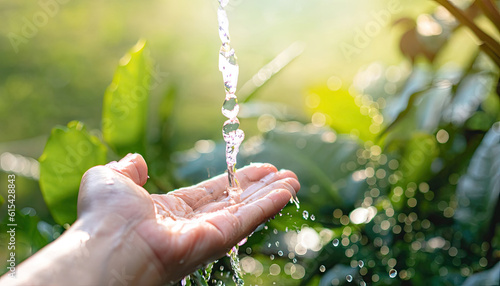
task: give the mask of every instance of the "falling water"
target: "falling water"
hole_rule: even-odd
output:
[[[229,185],[228,192],[232,200],[239,201],[239,195],[241,192],[238,181],[235,175],[237,158],[240,145],[244,138],[244,132],[239,127],[240,123],[237,117],[239,109],[236,93],[239,69],[234,49],[230,46],[229,25],[228,17],[224,8],[228,4],[229,0],[219,0],[219,6],[217,12],[219,31],[219,36],[222,43],[219,53],[219,69],[222,73],[225,90],[225,99],[221,110],[223,115],[228,118],[223,125],[222,131],[224,140],[226,143],[226,159],[228,174],[228,181]],[[238,244],[228,253],[230,258],[233,271],[233,280],[236,285],[240,286],[244,285],[239,264],[238,251]]]
[[[235,174],[237,158],[239,147],[244,138],[244,132],[239,127],[240,123],[237,117],[239,109],[236,93],[238,79],[239,69],[234,49],[230,46],[229,23],[227,15],[224,7],[228,4],[229,0],[219,0],[219,5],[217,14],[219,30],[219,34],[222,44],[219,53],[219,69],[222,73],[225,90],[225,100],[222,107],[222,114],[229,119],[224,122],[222,130],[223,136],[226,143],[226,158],[230,191],[230,195],[234,199],[233,193],[240,188]]]

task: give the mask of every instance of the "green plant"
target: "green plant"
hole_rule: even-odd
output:
[[[246,244],[250,264],[246,269],[249,283],[284,283],[288,285],[342,285],[351,281],[379,285],[411,285],[460,285],[493,285],[498,282],[500,250],[500,211],[499,184],[500,100],[495,88],[498,82],[498,44],[471,20],[484,14],[489,18],[497,18],[498,11],[492,1],[477,1],[465,13],[443,0],[439,1],[450,13],[443,13],[443,7],[438,7],[435,14],[424,15],[420,23],[411,22],[401,39],[401,50],[413,63],[410,69],[400,66],[385,67],[376,62],[359,72],[352,85],[333,91],[324,85],[311,89],[306,99],[312,118],[312,124],[285,122],[259,137],[247,140],[242,149],[240,162],[265,161],[296,172],[303,186],[299,196],[303,212],[289,206]],[[196,160],[187,160],[178,173],[182,178],[196,180],[221,171],[222,146],[217,146],[212,154],[203,154]],[[462,27],[468,27],[483,43],[471,53],[456,53],[456,43],[469,40]],[[299,242],[297,236],[312,229],[318,238],[314,249],[301,250],[307,242]],[[448,65],[450,53],[462,66]],[[262,269],[269,269],[270,275],[262,277]],[[424,33],[428,26],[436,28],[432,33]]]
[[[473,21],[484,16],[497,26],[498,13],[494,1],[480,0],[463,12],[445,0],[438,0],[450,13],[440,8],[416,21],[409,19],[398,21],[395,28],[404,27],[399,47],[412,65],[388,66],[376,62],[359,71],[352,84],[333,90],[323,85],[312,87],[305,96],[307,111],[313,120],[292,121],[280,114],[269,112],[254,115],[274,123],[266,126],[267,132],[246,140],[241,151],[239,165],[260,161],[296,171],[302,185],[300,211],[292,204],[273,220],[260,227],[240,249],[245,280],[250,284],[327,285],[348,283],[346,276],[358,283],[362,281],[381,285],[420,284],[429,283],[433,285],[482,284],[497,280],[500,253],[499,200],[499,121],[500,101],[495,89],[498,82],[498,43]],[[148,137],[147,118],[152,66],[144,42],[140,41],[122,60],[104,97],[102,130],[87,130],[82,122],[70,122],[67,127],[55,127],[40,160],[41,168],[40,187],[56,223],[67,226],[76,219],[76,202],[80,178],[89,167],[117,159],[130,151],[144,154],[150,167],[150,179],[146,189],[152,192],[166,192],[185,183],[194,183],[225,170],[224,146],[218,143],[212,152],[199,153],[194,149],[176,156],[176,161],[172,162],[170,119],[175,103],[176,88],[172,85],[165,93],[158,107],[160,117],[153,119],[161,131],[158,137]],[[20,234],[33,251],[19,256],[26,257],[57,237],[64,229],[41,222],[29,209],[18,214],[24,227]],[[207,269],[215,280],[228,282],[229,261],[225,257]],[[469,28],[482,42],[478,47],[471,43],[466,50],[461,44],[471,42],[464,30]],[[246,104],[270,104],[258,101],[257,93],[251,93]],[[194,274],[200,282],[207,273],[201,270]],[[448,65],[452,56],[459,66]],[[394,279],[389,274],[393,269],[398,271]],[[426,32],[425,27],[437,28]]]

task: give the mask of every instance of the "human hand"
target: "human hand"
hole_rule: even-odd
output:
[[[204,265],[222,256],[233,246],[249,234],[261,223],[278,213],[298,191],[300,186],[295,175],[289,171],[277,171],[274,166],[267,164],[252,165],[238,170],[237,175],[242,190],[241,201],[237,202],[229,197],[226,191],[227,185],[227,175],[221,175],[191,187],[179,189],[164,195],[151,195],[141,187],[147,181],[147,166],[141,155],[129,154],[119,162],[113,162],[105,166],[98,166],[91,169],[84,175],[81,183],[78,206],[78,217],[89,232],[93,232],[91,226],[107,221],[114,225],[116,221],[121,221],[122,236],[115,239],[126,241],[134,241],[134,245],[141,245],[146,263],[153,265],[160,280],[174,282]],[[138,257],[124,257],[113,259],[114,263],[122,263],[126,265],[128,261]],[[146,284],[146,278],[127,276],[132,280]],[[143,268],[137,262],[133,267]]]

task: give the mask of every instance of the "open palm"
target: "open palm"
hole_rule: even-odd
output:
[[[111,215],[120,217],[130,229],[144,240],[156,257],[164,279],[175,281],[192,272],[197,268],[222,256],[233,246],[249,234],[261,223],[279,212],[297,192],[300,187],[295,175],[289,171],[277,171],[275,167],[268,164],[250,165],[238,171],[237,175],[242,189],[241,194],[231,195],[227,192],[227,176],[223,175],[211,179],[194,186],[173,191],[164,195],[150,195],[143,187],[147,179],[147,166],[141,155],[132,154],[127,156],[119,162],[113,162],[105,166],[94,167],[87,172],[82,180],[79,198],[79,217],[91,217],[96,220]]]

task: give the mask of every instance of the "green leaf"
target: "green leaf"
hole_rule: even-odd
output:
[[[405,112],[414,100],[412,102],[412,95],[414,97],[424,91],[428,89],[431,83],[432,79],[432,74],[425,66],[421,67],[416,66],[414,70],[411,75],[407,80],[404,86],[401,91],[396,95],[389,98],[386,106],[383,111],[384,121],[394,123],[400,115],[400,114]]]
[[[333,92],[326,87],[322,87],[311,90],[308,101],[316,102],[316,107],[311,108],[312,113],[320,113],[319,117],[324,116],[327,124],[339,133],[344,134],[357,134],[362,141],[373,141],[380,130],[381,119],[378,124],[373,118],[379,116],[382,118],[377,108],[371,106],[371,100],[363,95],[352,94],[348,91],[343,89]],[[314,122],[314,114],[313,119]]]
[[[450,81],[446,80],[436,82],[431,88],[427,87],[410,95],[405,109],[399,113],[397,117],[381,134],[386,134],[384,141],[386,145],[390,145],[393,140],[406,140],[411,139],[416,130],[429,134],[433,134],[439,126],[443,116],[443,112],[448,106],[451,96],[452,86]]]
[[[495,206],[499,200],[500,190],[500,124],[498,121],[487,133],[471,159],[467,172],[460,180],[458,184],[456,193],[458,202],[458,208],[456,209],[454,218],[461,227],[465,237],[470,239],[479,237],[487,231],[490,222],[494,213]]]
[[[47,142],[42,155],[39,159],[40,165],[40,179],[39,183],[45,201],[50,210],[55,221],[60,224],[71,223],[75,221],[77,213],[77,200],[79,187],[82,176],[89,168],[97,165],[106,163],[106,156],[107,148],[100,142],[98,138],[89,134],[84,126],[81,122],[73,121],[68,124],[67,128],[61,127],[54,128]]]
[[[105,92],[103,107],[102,130],[105,142],[120,156],[135,152],[144,154],[145,150],[147,119],[147,109],[149,100],[151,71],[151,62],[145,49],[146,41],[139,41],[120,61],[112,82]]]
[[[472,116],[480,105],[488,96],[495,82],[496,76],[488,72],[480,71],[479,72],[466,75],[460,82],[457,88],[457,91],[451,103],[446,111],[444,116],[445,120],[452,123],[457,126],[462,126],[466,120]]]
[[[5,200],[1,194],[0,196],[0,208],[2,206],[5,201]]]

